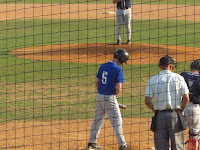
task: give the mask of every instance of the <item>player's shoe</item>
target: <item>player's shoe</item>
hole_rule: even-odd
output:
[[[130,150],[125,144],[124,146],[120,146],[119,149],[120,150]]]
[[[117,43],[117,45],[121,45],[121,42],[118,38]]]
[[[127,44],[131,44],[131,41],[129,40],[127,40]]]
[[[99,149],[103,148],[95,143],[88,143],[88,148],[87,146],[86,150],[93,150]]]

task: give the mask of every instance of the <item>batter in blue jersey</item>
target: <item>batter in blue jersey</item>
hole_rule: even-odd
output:
[[[101,146],[97,145],[97,140],[98,136],[106,118],[107,114],[113,127],[116,135],[119,146],[119,150],[129,150],[125,141],[122,129],[122,119],[120,109],[117,100],[116,96],[121,92],[122,88],[122,83],[124,83],[124,76],[122,68],[120,66],[124,63],[126,63],[129,58],[129,55],[127,51],[123,49],[119,49],[118,51],[114,53],[114,55],[113,60],[101,65],[97,74],[96,79],[96,87],[98,94],[97,92],[96,101],[96,106],[95,117],[90,130],[90,137],[88,145],[87,150],[97,149],[101,149]]]

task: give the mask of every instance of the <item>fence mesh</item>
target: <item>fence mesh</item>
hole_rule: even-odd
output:
[[[121,66],[124,72],[125,80],[122,91],[117,98],[118,102],[127,106],[127,109],[121,109],[123,124],[123,133],[128,146],[133,150],[139,150],[150,149],[154,147],[153,132],[150,131],[151,119],[153,112],[147,108],[144,102],[146,85],[148,80],[160,71],[158,65],[159,59],[165,55],[169,55],[175,58],[179,63],[178,67],[175,72],[179,73],[190,70],[190,63],[195,59],[200,58],[200,51],[199,46],[200,42],[199,11],[200,0],[187,0],[175,1],[167,0],[157,1],[137,0],[131,1],[131,19],[130,23],[131,31],[131,43],[127,44],[127,30],[126,25],[122,25],[121,40],[121,45],[117,44],[118,37],[117,34],[117,6],[110,1],[100,0],[5,0],[0,0],[0,69],[0,149],[66,149],[70,150],[81,149],[85,149],[89,141],[90,128],[95,115],[96,103],[96,96],[97,92],[95,87],[96,75],[99,69],[100,65],[113,59],[113,53],[120,48],[126,49],[129,53],[129,57],[128,64]],[[118,149],[118,142],[113,128],[108,117],[107,117],[98,138],[98,143],[105,150]],[[187,129],[185,132],[185,140],[189,139]]]

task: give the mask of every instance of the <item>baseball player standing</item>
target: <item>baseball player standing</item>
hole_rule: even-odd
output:
[[[131,7],[131,0],[113,0],[114,5],[115,4],[117,3],[117,9],[116,13],[117,21],[117,44],[120,45],[121,43],[121,35],[122,25],[125,24],[127,37],[127,44],[130,44],[131,42],[131,18],[132,14]]]
[[[193,90],[196,91],[196,89],[194,88],[191,89],[192,85],[199,79],[200,75],[199,76],[200,70],[200,59],[197,59],[192,62],[190,66],[190,72],[182,72],[181,74],[184,78],[186,82],[189,89],[190,93],[189,92],[190,101],[186,109],[185,110],[185,115],[189,129],[189,139],[197,139],[198,141],[198,136],[200,129],[200,105],[199,107],[200,101],[199,101],[197,96],[196,98],[193,94]]]
[[[97,145],[97,139],[101,129],[103,125],[107,114],[114,129],[117,139],[119,146],[119,150],[129,150],[125,141],[122,129],[122,119],[120,110],[116,97],[121,91],[122,89],[122,85],[124,82],[124,76],[122,68],[120,67],[123,63],[127,63],[128,58],[129,60],[129,55],[127,51],[123,49],[120,49],[114,53],[114,55],[113,60],[101,65],[97,74],[96,79],[97,96],[96,97],[96,106],[95,117],[90,130],[90,137],[88,145],[87,150],[100,149],[101,149],[101,146]]]
[[[161,70],[160,73],[152,77],[148,82],[145,93],[145,103],[148,108],[152,109],[155,113],[155,119],[152,119],[152,126],[154,126],[154,130],[152,130],[154,133],[154,144],[156,150],[169,150],[169,139],[171,139],[171,150],[184,150],[185,145],[184,142],[184,134],[183,130],[187,128],[185,120],[183,115],[185,109],[189,102],[189,94],[188,96],[189,91],[187,86],[182,76],[178,74],[173,72],[175,68],[177,63],[175,59],[167,55],[160,59],[159,66]],[[152,104],[152,98],[155,99]]]

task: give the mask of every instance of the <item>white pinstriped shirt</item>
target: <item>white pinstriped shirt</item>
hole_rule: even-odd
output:
[[[154,110],[176,109],[181,109],[181,105],[182,97],[184,94],[188,94],[189,92],[188,88],[184,79],[182,76],[176,73],[174,73],[168,70],[162,70],[160,73],[154,76],[148,81],[145,93],[145,95],[154,99],[153,106],[154,106]]]

